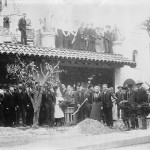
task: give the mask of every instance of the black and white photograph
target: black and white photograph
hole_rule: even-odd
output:
[[[150,150],[150,0],[0,0],[0,150]]]

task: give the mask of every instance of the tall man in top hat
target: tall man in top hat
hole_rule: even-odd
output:
[[[25,17],[26,19],[26,14],[24,13],[22,18],[19,20],[18,27],[21,33],[21,44],[27,45],[27,41],[26,30],[26,22]]]

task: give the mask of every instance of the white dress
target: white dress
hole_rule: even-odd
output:
[[[112,100],[113,104],[112,110],[112,114],[113,120],[118,120],[117,109],[116,101],[114,100]]]
[[[59,102],[62,101],[62,97],[58,96],[58,98],[56,95],[56,102],[55,107],[54,118],[63,118],[64,116],[64,114],[62,110],[59,105]]]

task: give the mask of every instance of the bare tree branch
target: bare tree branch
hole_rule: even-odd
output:
[[[60,61],[58,61],[58,62],[54,68],[58,67],[60,63]]]
[[[40,63],[41,72],[44,78],[46,77],[43,72],[42,65]]]

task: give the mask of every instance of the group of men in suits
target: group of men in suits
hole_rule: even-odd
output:
[[[112,113],[113,103],[112,99],[115,99],[115,102],[117,106],[117,111],[118,119],[121,118],[120,107],[120,102],[124,100],[128,101],[131,105],[137,103],[135,104],[140,104],[143,102],[148,102],[148,95],[145,89],[145,88],[142,87],[143,82],[137,82],[136,85],[136,90],[134,89],[132,84],[128,84],[128,86],[126,87],[119,86],[118,88],[118,92],[115,93],[115,92],[109,89],[107,84],[103,84],[103,85],[100,91],[102,106],[102,110],[103,114],[101,119],[103,120],[103,123],[110,127],[113,127],[113,117]],[[74,95],[75,95],[75,110],[77,110],[77,108],[80,108],[76,116],[77,120],[77,122],[79,122],[87,118],[90,118],[91,108],[92,110],[93,98],[93,86],[88,86],[88,89],[86,86],[82,85],[80,85]],[[133,128],[134,129],[139,127],[137,118],[133,116],[130,121],[131,123],[131,128]],[[87,99],[87,101],[84,100]],[[81,104],[84,103],[83,105]]]
[[[24,87],[22,84],[18,84],[18,85],[11,86],[7,89],[3,90],[0,89],[0,126],[12,127],[21,126],[31,126],[33,125],[34,111],[33,105],[31,99],[32,98],[34,97],[34,94],[31,90],[29,95],[29,89]],[[55,96],[55,92],[52,91],[45,88],[42,94],[42,99],[40,107],[39,124],[39,125],[43,125],[53,126],[54,122],[54,107],[56,99]]]
[[[81,25],[77,27],[76,31],[63,31],[62,29],[58,29],[56,30],[57,32],[55,40],[55,44],[56,48],[74,49],[79,50],[83,50],[96,52],[96,40],[99,39],[104,39],[102,43],[103,47],[105,48],[105,52],[107,53],[111,53],[113,52],[112,47],[113,47],[113,43],[116,39],[116,37],[115,33],[111,28],[110,26],[106,26],[106,30],[102,32],[105,32],[103,33],[98,33],[96,32],[96,28],[93,27],[93,24],[89,25],[89,24],[84,25],[84,23],[81,24]]]
[[[83,85],[80,85],[80,86],[76,92],[75,95],[75,108],[76,110],[79,106],[80,107],[79,111],[77,115],[77,122],[79,122],[87,118],[90,118],[91,111],[92,107],[94,94],[93,87],[92,85],[89,85],[87,90],[87,87]],[[107,84],[103,84],[102,89],[99,91],[101,96],[102,108],[101,108],[103,111],[102,119],[105,124],[110,127],[114,126],[113,125],[112,110],[113,105],[112,102],[112,97],[115,98],[114,93],[110,90],[109,89]],[[85,101],[85,103],[83,105],[81,104]],[[86,102],[85,100],[86,98],[87,100]]]
[[[17,126],[21,123],[22,126],[28,125],[31,126],[33,122],[33,112],[34,112],[32,104],[30,99],[27,93],[23,87],[21,86],[23,85],[18,85],[18,88],[12,86],[8,88],[10,89],[4,90],[0,90],[0,126]]]

